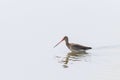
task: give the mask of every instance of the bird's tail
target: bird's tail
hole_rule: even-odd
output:
[[[92,47],[88,47],[85,49],[92,49]]]

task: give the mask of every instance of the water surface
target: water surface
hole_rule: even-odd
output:
[[[120,1],[118,0],[101,0],[101,1],[71,0],[70,1],[64,0],[57,1],[53,0],[36,0],[32,1],[24,0],[17,1],[13,0],[8,1],[6,0],[1,0],[0,3],[0,33],[0,76],[1,74],[0,80],[120,80],[120,57],[119,59],[120,53],[120,36],[119,38],[120,30],[120,5],[119,7]],[[66,47],[64,42],[55,48],[52,47],[65,36],[65,35],[69,37],[70,42],[82,44],[83,45],[92,47],[93,49],[86,51],[86,53],[76,54],[70,52]]]

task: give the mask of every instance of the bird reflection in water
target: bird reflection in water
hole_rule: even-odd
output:
[[[66,56],[62,58],[57,56],[57,58],[61,58],[62,59],[58,62],[62,63],[62,64],[64,68],[68,68],[69,66],[69,64],[71,64],[76,61],[83,61],[83,60],[87,62],[87,56],[90,56],[90,54],[86,53],[88,52],[82,51],[78,53],[72,52],[67,53],[67,55]]]

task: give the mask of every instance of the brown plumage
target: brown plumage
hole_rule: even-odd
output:
[[[67,36],[63,36],[65,37],[58,43],[53,47],[55,47],[61,43],[61,42],[65,40],[66,44],[67,47],[73,52],[77,52],[84,51],[89,49],[93,49],[90,47],[89,47],[77,44],[73,43],[69,43],[68,37]]]

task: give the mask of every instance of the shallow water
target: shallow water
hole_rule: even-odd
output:
[[[4,0],[0,1],[1,6],[0,25],[0,64],[1,64],[0,69],[0,76],[1,74],[0,80],[120,80],[120,57],[119,59],[120,53],[120,39],[119,35],[120,33],[119,29],[120,15],[119,17],[120,11],[120,1],[116,0],[93,1],[80,1],[74,0],[66,1],[68,0],[55,1],[53,0],[49,1],[47,0],[43,1],[37,0],[33,1],[23,0],[19,1],[11,0],[10,1]],[[57,48],[53,48],[55,44],[61,40],[65,35],[69,37],[70,42],[76,43],[91,47],[94,49],[89,50],[84,53],[79,54],[71,53],[63,41]]]

